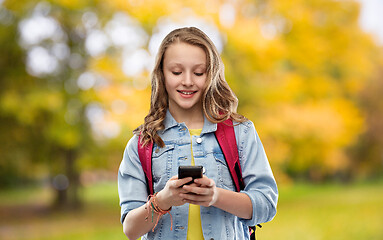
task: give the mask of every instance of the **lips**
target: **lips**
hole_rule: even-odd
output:
[[[192,95],[198,91],[190,91],[182,90],[178,90],[176,91],[184,95],[188,95],[188,96]]]

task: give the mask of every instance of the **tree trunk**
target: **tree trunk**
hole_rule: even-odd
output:
[[[80,176],[77,170],[76,165],[77,154],[76,150],[65,150],[62,152],[64,156],[65,170],[65,174],[59,174],[53,178],[53,186],[56,192],[56,198],[54,204],[54,208],[67,209],[77,209],[82,206],[82,202],[80,198],[79,192],[80,188]]]

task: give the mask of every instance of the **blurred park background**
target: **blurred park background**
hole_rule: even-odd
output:
[[[216,44],[225,63],[227,80],[240,100],[238,111],[253,121],[263,142],[280,189],[280,196],[277,217],[257,232],[258,239],[383,239],[383,100],[383,40],[369,23],[374,23],[372,16],[379,17],[379,8],[369,7],[370,11],[360,1],[344,0],[192,0],[188,1],[128,0],[91,1],[49,0],[0,0],[0,239],[125,239],[120,223],[116,177],[124,148],[134,129],[141,123],[149,108],[150,92],[150,72],[159,43],[170,30],[183,26],[197,26],[207,33]],[[363,0],[364,3],[378,2],[381,17],[383,11],[380,0]]]

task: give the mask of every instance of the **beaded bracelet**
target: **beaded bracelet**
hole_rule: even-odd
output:
[[[172,216],[170,212],[172,208],[171,208],[167,210],[163,210],[159,207],[157,203],[156,198],[157,193],[153,194],[155,195],[150,195],[149,194],[147,203],[145,207],[148,211],[145,221],[147,221],[148,218],[151,210],[151,214],[152,220],[153,223],[154,213],[156,213],[158,214],[156,222],[152,230],[153,232],[158,223],[161,216],[166,214],[169,213],[171,220],[171,231],[172,229],[172,225],[173,221],[172,220]]]

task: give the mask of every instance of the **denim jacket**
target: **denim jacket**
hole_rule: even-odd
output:
[[[252,122],[248,121],[238,124],[234,127],[245,188],[241,191],[250,197],[253,208],[252,219],[243,219],[215,207],[201,207],[201,219],[204,238],[220,240],[231,239],[249,239],[249,233],[248,226],[252,226],[272,220],[276,213],[278,194],[277,186],[262,144]],[[178,175],[178,166],[191,164],[191,143],[193,147],[195,165],[202,165],[205,170],[204,174],[215,181],[216,187],[235,191],[235,187],[222,152],[214,134],[217,128],[217,124],[212,123],[205,118],[204,125],[200,136],[193,136],[192,141],[186,124],[176,122],[168,110],[164,123],[165,128],[158,133],[165,143],[165,147],[161,148],[154,144],[152,159],[152,168],[154,192],[158,192],[164,188],[167,181],[173,176]],[[145,204],[148,196],[145,177],[137,152],[138,135],[131,138],[126,146],[118,174],[118,187],[121,210],[121,223],[125,217],[128,212]],[[186,239],[188,223],[188,203],[181,206],[173,206],[171,213],[173,217],[173,230],[171,230],[171,222],[169,214],[162,216],[154,232],[150,231],[140,239]]]

